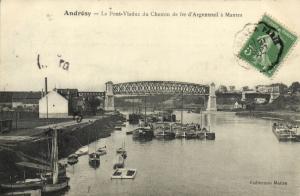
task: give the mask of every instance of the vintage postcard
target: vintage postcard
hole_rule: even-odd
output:
[[[0,195],[107,196],[300,196],[300,71],[300,48],[299,44],[300,26],[300,0],[179,0],[169,1],[149,0],[145,1],[131,0],[62,0],[58,1],[44,0],[0,0]]]

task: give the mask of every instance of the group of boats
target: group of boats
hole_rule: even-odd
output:
[[[14,191],[17,190],[28,190],[37,189],[41,190],[42,193],[48,193],[62,190],[68,187],[69,178],[66,175],[66,165],[58,162],[58,147],[57,142],[58,130],[56,129],[49,129],[49,131],[47,131],[51,134],[52,140],[51,138],[52,144],[50,166],[50,171],[45,170],[38,173],[36,178],[26,178],[25,171],[23,180],[18,180],[14,181],[11,177],[10,181],[6,183],[2,183],[0,186],[2,189]]]
[[[168,140],[177,138],[181,139],[185,138],[186,139],[215,140],[215,133],[210,130],[210,126],[207,128],[203,126],[201,109],[200,108],[201,120],[201,124],[195,123],[191,123],[183,124],[183,108],[181,111],[181,118],[179,124],[176,119],[176,115],[171,111],[162,111],[157,113],[153,113],[148,115],[146,113],[146,102],[145,104],[145,114],[137,114],[135,113],[129,114],[129,124],[140,124],[135,130],[127,131],[126,134],[128,135],[133,134],[133,139],[138,140],[150,140],[154,138]]]
[[[155,127],[154,132],[154,137],[160,139],[172,139],[176,138],[183,139],[183,138],[188,139],[201,139],[201,140],[205,139],[210,140],[214,140],[215,138],[215,133],[203,127],[202,128],[200,124],[191,123],[187,124],[173,123],[158,123],[153,127]]]
[[[91,152],[89,146],[87,148],[83,147],[73,154],[69,155],[67,159],[67,163],[70,165],[73,165],[77,163],[78,162],[78,158],[81,156],[88,154],[89,159],[89,163],[92,167],[97,168],[100,164],[100,157],[107,154],[106,145],[105,146],[97,148],[96,146],[95,149],[95,150]]]
[[[277,138],[280,141],[289,142],[287,141],[296,142],[300,142],[300,135],[297,131],[298,128],[300,128],[296,125],[292,125],[279,123],[274,123],[272,127],[272,130],[274,134]]]
[[[215,133],[204,127],[203,127],[199,124],[192,123],[188,124],[183,124],[171,122],[157,122],[159,123],[154,123],[145,125],[143,124],[134,130],[128,133],[128,132],[125,134],[132,134],[134,139],[148,140],[154,138],[159,139],[163,139],[168,140],[177,138],[181,139],[185,138],[186,139],[215,140]]]

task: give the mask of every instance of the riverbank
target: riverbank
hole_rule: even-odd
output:
[[[240,112],[236,112],[236,115],[241,116],[246,116],[259,118],[273,120],[287,121],[287,122],[295,124],[300,124],[300,116],[299,112],[285,111],[250,111],[252,112],[246,111],[242,111]]]
[[[0,144],[0,182],[9,180],[9,176],[23,176],[24,171],[28,174],[27,176],[35,175],[35,172],[32,172],[32,168],[23,168],[17,165],[18,162],[26,162],[40,164],[44,164],[48,160],[50,139],[45,133],[46,129],[40,129],[36,128],[27,133],[31,136],[22,137],[30,139],[20,140],[22,141],[10,140],[2,140]],[[98,139],[108,137],[114,129],[115,122],[122,120],[122,116],[118,114],[111,114],[100,117],[96,117],[92,120],[88,120],[88,122],[76,124],[59,129],[58,142],[58,147],[59,151],[58,154],[59,158],[63,158],[73,153],[80,148]],[[20,134],[24,135],[24,129]],[[11,137],[17,136],[15,135]]]

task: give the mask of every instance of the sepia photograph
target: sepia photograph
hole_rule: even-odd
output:
[[[180,196],[300,196],[300,56],[299,35],[300,1],[294,0],[95,0],[0,0],[0,196]]]

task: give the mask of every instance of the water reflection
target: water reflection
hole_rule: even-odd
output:
[[[95,169],[99,168],[100,164],[101,161],[95,162],[93,162],[89,161],[89,166],[94,169]]]
[[[217,136],[215,141],[203,140],[187,140],[183,139],[165,140],[159,140],[155,139],[147,141],[133,140],[132,135],[126,135],[126,131],[133,130],[136,126],[128,125],[121,130],[113,132],[110,137],[98,141],[99,146],[107,145],[107,154],[101,157],[101,164],[96,170],[88,165],[88,155],[80,156],[77,164],[67,168],[71,188],[65,195],[71,196],[80,195],[193,195],[224,195],[237,196],[244,195],[248,196],[253,195],[275,196],[288,195],[299,195],[300,191],[299,181],[300,177],[300,156],[294,156],[300,153],[300,143],[279,143],[271,131],[272,122],[258,119],[238,117],[231,113],[203,113],[201,122],[206,126],[210,126]],[[124,143],[128,156],[125,162],[125,167],[134,168],[138,171],[135,180],[110,180],[113,172],[113,166],[116,155],[116,149],[120,148]],[[288,182],[288,186],[270,185],[263,186],[250,184],[250,181],[269,181],[280,180]],[[184,113],[184,123],[200,123],[202,115],[191,113]]]

